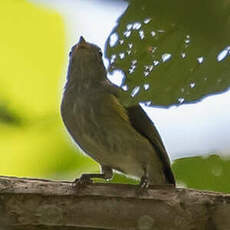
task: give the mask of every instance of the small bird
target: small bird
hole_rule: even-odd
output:
[[[139,104],[125,108],[119,101],[119,92],[121,89],[110,82],[107,78],[107,73],[103,63],[101,49],[97,46],[88,42],[81,36],[79,41],[71,50],[70,55],[67,79],[62,100],[61,109],[61,113],[63,121],[68,131],[74,140],[84,152],[100,164],[101,168],[101,174],[82,174],[78,183],[85,183],[90,182],[92,178],[112,179],[114,169],[125,174],[140,178],[140,187],[146,187],[149,185],[156,185],[171,184],[175,186],[175,180],[171,169],[168,155],[157,129]]]

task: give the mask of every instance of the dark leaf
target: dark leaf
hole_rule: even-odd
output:
[[[122,102],[127,105],[150,101],[152,105],[167,106],[197,101],[207,95],[224,91],[230,86],[230,33],[229,26],[230,22],[229,18],[230,14],[229,1],[223,0],[218,1],[210,0],[195,0],[191,1],[177,0],[173,1],[169,0],[148,0],[144,1],[132,0],[127,10],[120,18],[117,26],[108,38],[106,50],[106,54],[110,62],[109,71],[122,70],[125,76],[123,84],[128,90],[122,92],[121,97]]]

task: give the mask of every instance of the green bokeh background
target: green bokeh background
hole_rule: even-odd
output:
[[[64,129],[59,112],[59,106],[61,98],[64,72],[65,55],[65,29],[63,18],[55,11],[41,7],[25,1],[9,1],[1,1],[0,14],[0,26],[1,30],[0,43],[1,54],[0,59],[1,66],[0,71],[0,149],[1,156],[0,167],[0,174],[12,176],[35,177],[64,178],[73,177],[73,172],[77,175],[79,172],[88,167],[92,170],[98,170],[98,166],[91,160],[81,154],[76,154],[77,150],[73,146]]]
[[[0,161],[0,175],[24,177],[31,177],[72,180],[84,172],[99,172],[98,164],[83,154],[79,152],[66,132],[62,123],[59,111],[65,72],[65,62],[67,64],[65,27],[63,19],[57,12],[35,5],[24,0],[18,1],[9,0],[0,2],[0,48],[1,52],[0,59]],[[222,159],[217,156],[204,158],[199,157],[176,160],[172,166],[179,184],[193,188],[230,192],[230,187],[228,183],[230,162]],[[118,174],[114,177],[113,182],[136,183],[138,182]]]

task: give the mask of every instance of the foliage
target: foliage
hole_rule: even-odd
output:
[[[200,157],[195,157],[180,159],[176,160],[173,165],[173,169],[175,173],[177,182],[179,184],[185,185],[186,187],[204,190],[209,190],[221,192],[230,192],[230,186],[229,182],[230,172],[229,170],[230,166],[230,159],[223,159],[216,155],[212,155],[206,158]]]
[[[229,14],[230,4],[225,0],[218,1],[202,0],[187,1],[179,0],[173,1],[169,0],[159,1],[145,0],[147,1],[132,0],[126,11],[120,18],[116,27],[115,27],[107,41],[106,54],[110,61],[109,69],[111,73],[116,70],[120,70],[124,73],[123,90],[120,96],[124,104],[129,105],[142,101],[148,105],[169,106],[173,104],[179,105],[179,104],[197,101],[209,94],[221,92],[229,87],[230,83],[229,73],[230,71],[229,58],[230,47]]]

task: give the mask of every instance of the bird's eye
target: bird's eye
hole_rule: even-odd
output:
[[[103,55],[101,50],[99,50],[99,55],[102,56]]]
[[[72,55],[72,51],[69,52],[69,57],[73,56]]]

